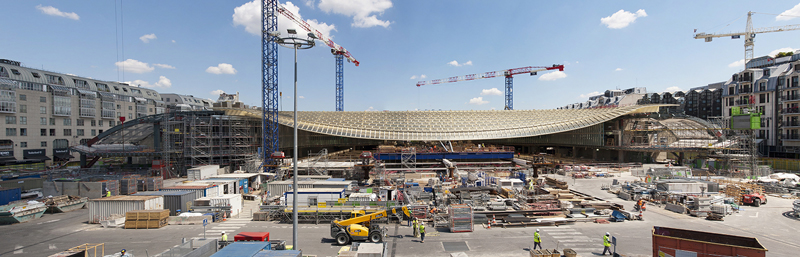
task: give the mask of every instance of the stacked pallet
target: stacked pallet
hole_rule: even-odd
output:
[[[134,211],[130,211],[126,213],[126,217],[125,226],[126,229],[149,229],[160,228],[166,226],[168,222],[169,214],[169,210],[138,210]]]
[[[451,205],[449,209],[450,221],[450,228],[451,232],[455,233],[460,232],[473,232],[473,212],[471,207],[467,205]]]
[[[763,186],[755,184],[745,183],[729,180],[713,180],[717,183],[725,185],[724,193],[728,196],[733,198],[736,203],[740,205],[742,204],[742,197],[745,190],[749,189],[760,194],[764,195],[764,190]]]
[[[138,178],[137,181],[137,187],[138,191],[157,191],[163,188],[163,179],[160,177],[147,177],[145,178]]]
[[[530,252],[530,256],[533,257],[561,257],[561,253],[555,249],[545,249],[541,250],[531,250]]]
[[[120,194],[124,195],[128,195],[135,194],[137,191],[136,180],[138,177],[138,175],[132,175],[128,176],[124,176],[119,180],[120,188]]]
[[[546,184],[552,187],[553,187],[564,190],[568,190],[568,187],[567,182],[563,181],[562,181],[548,177],[546,177]]]

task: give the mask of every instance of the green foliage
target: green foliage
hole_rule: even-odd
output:
[[[790,51],[791,52],[780,52],[774,57],[777,58],[789,56],[792,56],[794,53]]]

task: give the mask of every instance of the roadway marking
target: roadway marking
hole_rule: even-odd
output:
[[[546,233],[549,235],[584,235],[580,232],[550,232]]]
[[[15,251],[12,253],[17,254],[22,254],[24,250],[23,249],[22,250],[23,246],[18,245],[16,246],[15,247]]]
[[[759,213],[760,212],[757,212],[756,211],[755,216],[750,216],[748,217],[757,218]]]
[[[52,250],[57,249],[56,245],[54,244],[49,244],[49,249]]]
[[[589,239],[568,239],[566,240],[556,240],[559,242],[568,242],[566,243],[575,242],[579,242],[588,243],[593,241],[595,240]]]
[[[567,239],[571,238],[576,239],[591,239],[587,236],[551,236],[551,238],[558,239]]]
[[[44,222],[40,222],[36,224],[38,225],[50,223],[56,222],[61,220],[59,219],[55,219],[53,220],[48,221]]]

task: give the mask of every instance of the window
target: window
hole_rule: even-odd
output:
[[[101,130],[97,130],[99,131],[97,132],[102,134],[104,130],[100,129]]]
[[[77,129],[77,131],[76,135],[79,136],[84,136],[84,129]]]
[[[49,132],[50,136],[56,136],[56,134],[55,129],[50,129]]]
[[[23,148],[27,148],[27,142],[20,142],[20,147]]]
[[[32,72],[33,77],[37,78],[41,78],[40,77],[39,73],[35,72]]]
[[[41,106],[40,109],[40,114],[47,114],[47,107],[45,106]]]
[[[96,126],[97,121],[95,120],[91,120],[91,125],[92,127]]]
[[[27,96],[23,94],[20,94],[19,97],[21,101],[25,101],[27,100]]]
[[[20,125],[27,125],[27,117],[25,116],[20,116]]]
[[[124,92],[128,92],[128,89],[123,87],[122,89]]]
[[[169,102],[170,100],[170,98],[166,98],[166,102]]]
[[[91,129],[91,136],[96,136],[96,130],[95,129]]]
[[[20,113],[27,113],[27,105],[19,105],[20,109],[19,110]]]
[[[47,142],[45,141],[41,141],[40,146],[41,147],[47,147]]]
[[[40,136],[47,136],[47,129],[40,129]]]
[[[730,95],[734,94],[734,87],[729,87],[728,90],[728,95]]]
[[[765,82],[761,82],[760,84],[759,82],[759,91],[766,91],[766,84]]]
[[[27,128],[20,128],[20,136],[27,136]]]
[[[60,76],[56,76],[47,74],[45,74],[48,82],[50,84],[64,85],[64,81],[63,80]]]
[[[6,136],[16,136],[16,128],[6,128]]]
[[[66,126],[71,126],[71,119],[67,118],[64,118],[63,121],[63,125]]]
[[[103,120],[98,120],[98,126],[102,127],[103,125]]]
[[[43,117],[41,117],[40,120],[40,125],[47,125],[47,118]]]
[[[109,127],[114,127],[114,122],[113,121],[109,121],[108,125],[109,123]]]
[[[16,116],[6,116],[5,119],[5,124],[16,124]]]
[[[89,85],[88,85],[87,81],[83,80],[73,79],[73,81],[76,87],[86,89],[90,89]]]
[[[16,69],[11,69],[12,73],[15,75],[21,75],[21,73]]]
[[[132,110],[132,106],[128,106],[128,109],[131,110]]]
[[[63,131],[63,135],[66,136],[71,136],[72,134],[72,130],[70,129],[64,129]]]
[[[153,113],[151,112],[153,112],[153,108],[149,108],[149,112]]]
[[[55,126],[56,124],[56,119],[54,118],[49,118],[49,124]]]
[[[96,83],[96,86],[99,91],[111,92],[110,91],[108,85],[99,83]]]
[[[760,94],[759,97],[759,103],[765,103],[766,101],[766,94]]]
[[[77,119],[76,121],[76,125],[79,126],[84,126],[84,120],[82,119]]]
[[[46,103],[47,98],[43,96],[41,97],[40,98],[40,102],[45,103]]]

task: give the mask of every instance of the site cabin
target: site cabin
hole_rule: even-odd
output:
[[[524,183],[522,180],[518,179],[501,179],[499,180],[501,188],[514,189],[521,189],[524,187]]]
[[[345,194],[345,190],[341,188],[298,188],[297,206],[313,206],[315,207],[321,204],[325,204],[330,201],[336,201],[341,198],[344,198]],[[284,192],[283,200],[286,205],[291,205],[293,202],[293,191]]]

